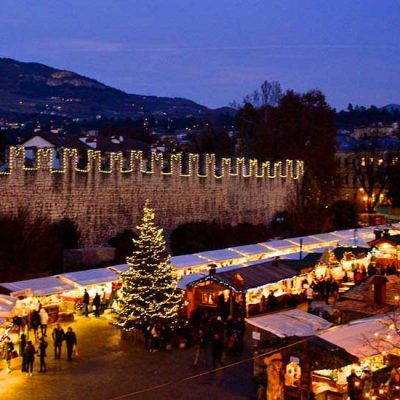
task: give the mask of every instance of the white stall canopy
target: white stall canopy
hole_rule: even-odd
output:
[[[5,295],[0,294],[0,319],[3,318],[7,318],[10,314],[14,307],[17,300],[17,298]],[[0,320],[0,324],[1,326],[1,322]]]
[[[119,278],[119,274],[111,269],[105,268],[100,268],[96,269],[88,270],[72,272],[59,275],[59,278],[71,284],[75,284],[75,287],[83,287],[93,285],[103,284],[111,282],[116,280]]]
[[[272,251],[268,248],[259,244],[252,244],[250,245],[246,245],[234,247],[229,248],[229,249],[238,253],[246,256],[255,255],[262,255]]]
[[[179,270],[187,268],[198,267],[209,264],[212,260],[210,259],[206,259],[194,254],[190,254],[188,255],[183,255],[171,257],[171,265],[177,269]]]
[[[0,284],[3,287],[10,291],[10,296],[15,297],[45,296],[60,293],[74,289],[74,286],[69,283],[63,281],[56,276],[48,276],[50,277],[37,278],[35,279],[19,281],[10,283],[4,283]]]
[[[108,267],[108,269],[119,274],[126,271],[129,267],[128,268],[128,264],[119,264],[117,265],[116,265]]]
[[[177,287],[180,289],[185,290],[187,289],[187,285],[202,278],[207,275],[200,273],[192,273],[194,274],[189,274],[182,276],[182,277],[178,283]]]
[[[390,351],[400,346],[400,336],[393,330],[391,326],[393,322],[392,317],[388,315],[380,315],[372,317],[357,320],[345,325],[341,325],[333,327],[317,336],[344,349],[349,353],[354,355],[362,359],[380,354],[384,351]],[[398,321],[400,317],[400,312],[394,317]]]
[[[319,317],[301,310],[296,309],[294,310],[285,311],[272,314],[268,314],[246,319],[246,322],[251,325],[262,330],[269,332],[281,338],[288,337],[305,337],[312,336],[322,330],[329,328],[333,324]]]
[[[242,258],[245,257],[237,252],[236,252],[229,249],[218,249],[220,250],[215,250],[207,251],[195,254],[197,256],[204,259],[204,260],[212,262],[220,262],[237,260]]]

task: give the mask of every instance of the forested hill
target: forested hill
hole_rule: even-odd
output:
[[[165,113],[169,116],[181,116],[192,115],[200,118],[204,115],[213,115],[228,112],[227,108],[213,110],[187,99],[137,95],[138,94],[129,94],[73,72],[53,68],[39,63],[21,62],[7,58],[0,58],[0,114],[39,114],[62,115],[68,117],[93,118],[99,115],[106,117],[122,118],[127,117],[135,118],[150,115],[154,113]]]

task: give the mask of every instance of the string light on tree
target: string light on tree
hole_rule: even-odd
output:
[[[166,251],[166,243],[163,233],[163,229],[156,226],[154,222],[155,212],[149,205],[148,199],[144,207],[142,221],[137,227],[138,239],[134,239],[135,249],[131,257],[127,259],[129,269],[121,274],[122,284],[120,295],[117,304],[117,326],[124,330],[129,331],[139,326],[145,321],[160,321],[172,327],[177,320],[178,312],[183,303],[183,292],[177,288],[179,278],[170,263],[170,258]]]

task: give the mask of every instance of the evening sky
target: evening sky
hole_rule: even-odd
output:
[[[24,61],[34,61],[77,72],[131,93],[189,98],[210,107],[224,106],[233,100],[238,100],[255,89],[264,79],[280,81],[283,87],[303,91],[313,88],[321,88],[334,108],[344,108],[348,103],[381,106],[390,103],[400,103],[400,0],[390,0],[165,0],[0,0],[0,57],[9,57]]]

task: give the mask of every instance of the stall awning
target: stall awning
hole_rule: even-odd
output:
[[[267,331],[281,338],[288,337],[305,337],[312,336],[324,329],[331,327],[331,323],[319,317],[301,310],[296,309],[272,314],[268,314],[246,319],[247,323],[262,330]]]
[[[229,249],[218,249],[220,250],[204,251],[206,252],[196,253],[195,255],[205,260],[209,260],[211,262],[217,262],[230,261],[242,259],[244,256],[236,252]]]
[[[177,286],[179,289],[186,290],[187,286],[187,285],[204,277],[206,275],[204,274],[199,273],[196,273],[192,274],[184,275],[180,280]]]
[[[111,271],[118,272],[116,273],[120,274],[128,269],[128,265],[126,264],[117,264],[119,265],[114,265],[107,268],[111,270]]]
[[[394,346],[400,346],[400,336],[395,333],[389,326],[392,322],[390,315],[381,315],[357,320],[345,325],[341,325],[333,327],[317,336],[344,349],[349,353],[354,355],[360,359],[380,354],[384,351],[389,351],[393,349],[392,342]],[[396,319],[400,318],[400,314],[397,314]],[[389,334],[391,339],[387,338]],[[378,338],[375,334],[379,334]]]
[[[65,279],[65,280],[82,287],[87,286],[106,283],[114,281],[119,278],[119,274],[107,268],[100,268],[96,269],[88,270],[72,272],[59,275],[60,279]]]
[[[10,314],[14,307],[17,300],[17,298],[5,295],[0,295],[0,317],[5,318],[7,318]]]
[[[209,264],[213,260],[199,257],[199,256],[192,254],[188,254],[190,255],[183,255],[171,257],[171,265],[177,269],[180,269],[196,267]]]
[[[19,281],[10,283],[4,283],[0,284],[3,287],[7,289],[12,297],[27,297],[32,295],[35,296],[43,296],[55,294],[60,293],[74,289],[74,286],[68,283],[63,281],[54,275],[49,277],[39,278],[28,280]]]
[[[293,243],[286,239],[281,239],[283,240],[278,240],[259,243],[259,244],[268,248],[271,249],[271,252],[282,251],[287,251],[291,250],[295,251],[299,250],[299,247],[294,243]]]
[[[246,245],[229,248],[232,250],[241,254],[243,254],[247,256],[256,255],[260,255],[265,254],[269,252],[271,252],[271,250],[259,244],[253,244],[249,245]]]
[[[204,281],[211,280],[231,288],[238,292],[243,292],[247,290],[260,287],[278,282],[295,276],[299,273],[297,271],[283,264],[273,261],[271,262],[265,262],[249,266],[221,272],[217,268],[217,273],[205,276],[195,281],[190,283],[190,286],[194,286]]]

